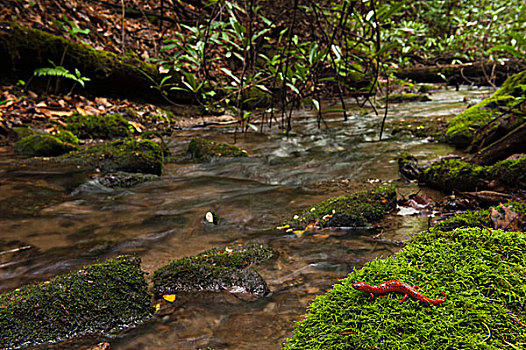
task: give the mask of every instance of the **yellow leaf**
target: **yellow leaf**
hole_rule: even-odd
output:
[[[161,308],[161,304],[159,303],[158,303],[154,305],[155,311],[156,312],[158,312],[160,309]]]
[[[138,133],[143,133],[141,132],[146,129],[145,128],[142,124],[136,122],[130,121],[128,121],[128,124],[132,125],[134,128]]]
[[[296,230],[292,232],[299,238],[301,238],[302,237],[304,232],[306,231],[303,230]]]
[[[290,228],[290,225],[282,225],[284,226],[279,226],[275,228],[279,230]]]
[[[174,302],[176,298],[176,295],[172,294],[168,295],[163,295],[163,299],[169,302]]]

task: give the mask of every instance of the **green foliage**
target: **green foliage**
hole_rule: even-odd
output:
[[[83,34],[85,35],[90,33],[90,30],[87,28],[83,29],[79,28],[75,22],[71,20],[64,14],[62,14],[62,21],[54,18],[53,22],[60,30],[68,36],[76,39],[82,42],[83,44],[88,45],[86,42],[79,37],[79,34]]]
[[[489,349],[523,348],[526,343],[524,304],[526,300],[526,237],[523,233],[509,232],[479,228],[465,228],[452,231],[433,230],[416,236],[403,250],[386,259],[369,262],[361,270],[356,270],[325,294],[315,299],[304,320],[300,322],[294,332],[294,336],[286,342],[283,349],[371,349],[375,348],[388,349]],[[370,303],[368,294],[352,289],[352,282],[359,281],[376,284],[393,279],[400,280],[412,285],[419,285],[419,291],[434,300],[444,291],[447,295],[447,301],[437,306],[427,306],[412,298],[400,304],[401,294],[390,293],[384,298],[377,298]]]
[[[78,83],[83,87],[85,87],[85,82],[92,80],[86,77],[83,77],[78,69],[76,69],[74,74],[69,71],[69,70],[62,66],[57,66],[53,61],[49,60],[49,62],[54,67],[50,67],[35,69],[34,74],[36,76],[46,76],[61,77],[66,78],[72,80],[76,83]]]
[[[515,56],[524,58],[524,34],[526,30],[526,2],[519,0],[470,0],[454,1],[430,0],[394,1],[384,0],[383,2],[392,6],[399,6],[403,3],[403,10],[399,15],[395,15],[382,33],[382,40],[386,43],[396,43],[395,56],[399,64],[417,60],[438,60],[445,63],[456,63],[460,61],[471,61],[483,58],[497,58]]]
[[[293,9],[294,15],[289,24],[277,23],[266,15],[268,11],[253,3],[243,5],[234,1],[210,1],[208,7],[211,14],[208,23],[193,26],[181,25],[183,32],[165,40],[165,45],[162,50],[166,56],[154,60],[164,71],[181,72],[184,78],[178,83],[162,86],[195,94],[206,111],[230,112],[238,115],[242,125],[256,129],[250,122],[258,113],[246,112],[256,106],[264,107],[258,114],[273,113],[277,104],[283,112],[281,122],[286,131],[290,130],[290,115],[286,119],[284,111],[305,102],[317,108],[321,119],[319,101],[322,94],[337,91],[341,97],[342,107],[332,110],[346,112],[343,93],[360,89],[370,90],[376,88],[375,78],[380,70],[378,62],[388,58],[388,49],[380,45],[377,33],[378,23],[386,20],[399,10],[400,6],[381,5],[379,1],[356,1],[330,2],[329,6],[320,6],[315,3],[308,6],[302,4]],[[312,26],[312,35],[306,37],[303,29],[298,30],[297,18],[306,18],[317,25]],[[225,58],[217,60],[219,55]]]

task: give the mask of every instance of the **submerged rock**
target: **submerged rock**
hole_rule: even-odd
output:
[[[397,103],[406,102],[427,102],[433,100],[427,94],[409,93],[403,93],[399,94],[393,94],[389,95],[388,100],[389,98],[389,102]]]
[[[153,313],[147,283],[144,278],[139,259],[127,256],[122,256],[103,263],[86,266],[76,271],[56,277],[48,281],[23,287],[0,295],[0,348],[15,348],[55,342],[80,336],[112,332],[141,323],[151,317]]]
[[[215,157],[249,157],[248,152],[238,147],[219,142],[218,142],[197,137],[192,139],[188,147],[187,154],[191,156],[193,159],[200,160],[209,160]]]
[[[150,181],[158,178],[157,175],[138,173],[117,172],[113,173],[104,174],[100,176],[92,178],[91,180],[81,185],[71,193],[74,195],[81,193],[109,193],[116,189],[130,188],[144,182]]]
[[[14,147],[17,154],[29,156],[41,156],[45,157],[58,156],[69,152],[77,148],[73,144],[63,141],[58,137],[47,134],[35,134],[23,137],[15,143]]]
[[[155,295],[171,294],[179,292],[218,291],[224,290],[249,293],[258,297],[263,297],[269,293],[268,286],[262,277],[249,266],[268,260],[273,254],[271,250],[259,245],[250,246],[208,250],[198,255],[174,261],[154,272],[154,291]]]
[[[161,175],[163,166],[163,153],[160,146],[155,142],[147,140],[124,139],[104,143],[96,144],[77,151],[72,152],[62,157],[63,162],[76,164],[99,169],[102,173],[110,173],[119,171],[133,173],[141,173]]]
[[[320,227],[360,227],[379,220],[389,211],[395,208],[396,200],[396,190],[393,184],[385,184],[370,190],[361,191],[353,194],[329,199],[322,202],[306,210],[289,220],[284,222],[280,229],[304,229],[309,225],[314,225]]]

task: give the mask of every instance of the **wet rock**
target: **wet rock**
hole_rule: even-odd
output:
[[[269,293],[268,286],[262,277],[249,266],[268,260],[273,254],[271,250],[258,244],[252,246],[217,249],[206,251],[198,255],[174,261],[154,272],[154,291],[155,295],[171,294],[179,292],[218,291],[224,290],[251,294],[258,297],[263,297]]]
[[[194,159],[199,160],[209,160],[215,157],[249,157],[247,151],[241,149],[241,148],[223,143],[197,137],[192,139],[188,147],[187,154]]]
[[[163,153],[160,146],[154,142],[147,140],[125,139],[104,143],[96,144],[63,156],[60,161],[98,169],[104,173],[111,173],[119,171],[133,173],[140,173],[161,175],[163,166]]]
[[[424,102],[431,101],[431,99],[428,94],[407,93],[403,93],[401,94],[393,94],[389,95],[389,101],[394,103],[409,102]]]
[[[397,160],[400,174],[408,180],[412,180],[419,179],[421,175],[422,171],[422,167],[419,166],[416,158],[412,155],[408,153],[402,153]]]
[[[138,173],[117,172],[115,173],[104,174],[101,176],[95,177],[89,181],[81,185],[71,193],[74,195],[81,193],[108,193],[113,192],[114,189],[119,189],[129,188],[145,182],[159,178],[155,175]]]
[[[73,144],[67,143],[54,136],[47,134],[33,134],[35,135],[26,136],[17,141],[14,147],[17,154],[29,156],[42,156],[47,157],[58,156],[70,152],[76,148]]]
[[[0,348],[14,348],[37,345],[82,336],[115,331],[141,323],[152,316],[153,310],[151,306],[147,283],[140,268],[140,259],[123,256],[103,263],[90,265],[73,272],[56,277],[48,281],[23,287],[0,295]]]

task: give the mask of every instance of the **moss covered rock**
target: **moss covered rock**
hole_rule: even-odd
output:
[[[294,331],[294,335],[284,345],[283,349],[434,349],[491,349],[520,348],[526,341],[524,304],[526,300],[526,237],[524,233],[510,232],[480,228],[463,228],[452,231],[431,230],[418,236],[401,251],[386,259],[369,262],[361,270],[356,270],[325,294],[315,299],[305,318]],[[394,292],[370,302],[367,293],[353,289],[352,284],[356,281],[377,284],[388,280],[398,280],[420,287],[419,291],[431,299],[440,299],[442,291],[447,294],[447,300],[438,306],[429,306],[411,298],[400,304],[401,295]]]
[[[110,332],[138,324],[152,316],[153,310],[150,304],[151,295],[147,292],[148,287],[140,267],[140,260],[132,257],[120,257],[100,264],[90,265],[73,272],[59,276],[45,282],[26,286],[0,295],[0,348],[14,348],[49,343],[84,335]]]
[[[71,151],[75,149],[75,146],[69,143],[64,142],[57,137],[47,134],[36,134],[23,137],[15,143],[15,153],[28,156],[58,156]]]
[[[450,142],[460,147],[466,147],[472,144],[477,136],[477,131],[487,125],[493,131],[509,122],[506,118],[497,118],[507,111],[518,105],[526,96],[526,89],[522,87],[526,84],[526,70],[508,78],[504,83],[500,89],[496,91],[493,95],[477,104],[467,109],[451,120],[446,135]],[[511,125],[507,125],[503,128],[508,131],[523,123],[526,119],[523,113],[518,113],[513,119]],[[479,144],[482,140],[475,140],[475,144]]]
[[[141,173],[161,175],[163,166],[163,154],[161,148],[157,143],[147,140],[123,139],[105,143],[96,144],[63,156],[61,161],[96,168],[105,173],[109,173],[121,171],[132,173]]]
[[[260,245],[252,245],[252,246],[217,249],[206,251],[198,255],[174,261],[154,272],[154,291],[156,295],[169,294],[180,292],[213,291],[236,288],[257,296],[264,296],[270,292],[263,278],[249,266],[268,260],[273,254],[271,250]]]
[[[489,183],[498,184],[510,188],[526,188],[526,157],[520,157],[522,158],[505,160],[499,162],[492,166],[484,166],[473,164],[457,159],[445,159],[439,162],[434,163],[422,172],[419,180],[433,187],[448,191],[454,190],[461,191],[473,191],[488,188]]]
[[[109,139],[128,136],[132,133],[133,128],[123,116],[119,114],[89,115],[85,116],[79,114],[75,114],[66,119],[67,129],[77,136],[82,139]]]
[[[215,157],[248,157],[248,152],[238,147],[219,142],[214,141],[205,139],[203,138],[197,137],[192,139],[188,147],[187,153],[194,159],[199,160],[208,160]]]
[[[370,190],[361,191],[353,194],[339,197],[331,198],[320,203],[308,209],[288,220],[284,222],[281,228],[286,229],[303,229],[309,224],[314,223],[318,226],[323,227],[356,227],[380,220],[386,213],[394,208],[396,201],[396,190],[393,184],[385,184]]]

